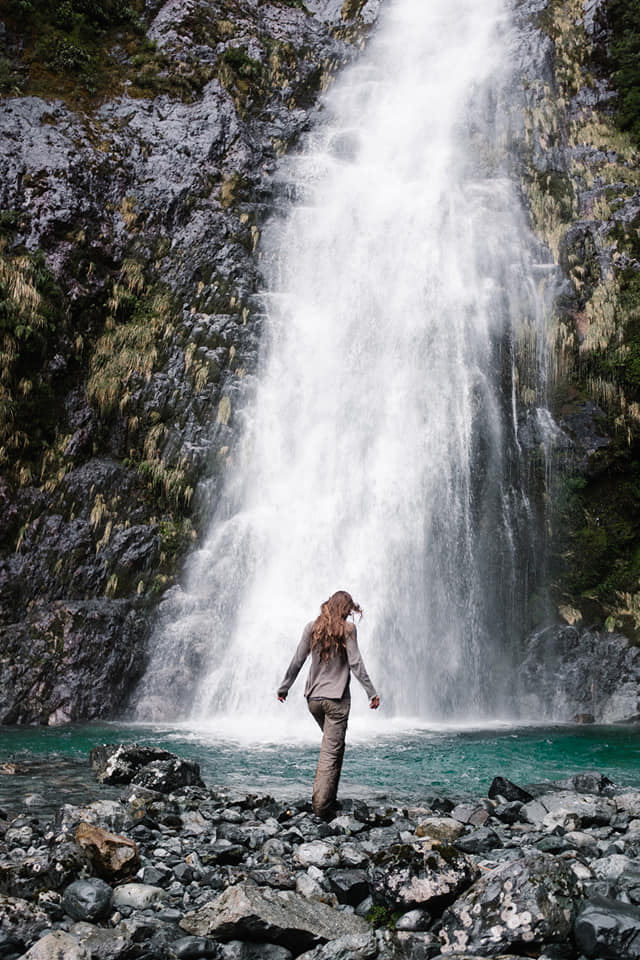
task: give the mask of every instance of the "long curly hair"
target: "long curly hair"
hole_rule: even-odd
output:
[[[362,617],[363,612],[361,608],[346,591],[337,591],[328,600],[321,604],[321,612],[314,622],[312,629],[311,642],[311,649],[319,648],[320,659],[325,662],[333,657],[346,647],[346,621],[351,612],[358,613]]]

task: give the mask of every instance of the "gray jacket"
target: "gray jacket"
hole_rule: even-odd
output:
[[[310,621],[304,628],[301,639],[278,691],[278,696],[285,697],[311,652],[311,665],[305,687],[304,696],[309,699],[337,699],[350,698],[350,675],[352,671],[365,690],[370,700],[377,695],[364,665],[357,643],[357,631],[354,623],[347,624],[345,649],[340,651],[333,657],[326,661],[321,660],[317,649],[311,650],[311,638],[314,621]]]

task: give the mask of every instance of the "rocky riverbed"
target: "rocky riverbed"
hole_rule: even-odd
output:
[[[343,798],[340,813],[329,823],[314,817],[307,798],[291,804],[269,796],[222,793],[205,787],[197,764],[155,748],[130,745],[98,747],[90,755],[99,782],[122,788],[118,799],[97,799],[85,806],[62,805],[48,822],[34,815],[39,801],[27,793],[20,816],[0,819],[0,957],[77,960],[216,958],[223,960],[348,960],[499,957],[539,957],[548,960],[635,960],[640,952],[640,790],[616,786],[600,774],[582,774],[561,782],[518,786],[497,776],[485,797],[426,796],[412,808]]]

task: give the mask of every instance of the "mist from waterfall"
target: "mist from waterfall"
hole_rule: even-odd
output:
[[[535,249],[510,172],[507,128],[513,73],[509,52],[513,26],[501,0],[388,0],[366,52],[336,81],[325,98],[321,119],[297,155],[284,160],[278,174],[281,201],[262,237],[264,328],[260,364],[243,413],[244,429],[207,537],[190,561],[184,583],[170,592],[163,603],[150,667],[139,694],[139,717],[241,723],[259,737],[279,716],[294,726],[303,709],[301,679],[283,709],[274,693],[306,623],[335,589],[347,589],[366,610],[359,631],[361,649],[388,716],[441,722],[509,715],[528,596],[537,577],[537,521],[527,494],[517,427],[523,396],[534,408],[544,389],[544,309],[531,267]],[[354,706],[366,707],[366,697],[353,683]],[[528,385],[516,371],[533,369]]]

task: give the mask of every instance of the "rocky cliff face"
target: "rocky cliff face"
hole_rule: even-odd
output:
[[[532,26],[545,38],[543,61],[529,83],[529,109],[525,117],[527,151],[522,177],[534,229],[546,242],[564,277],[549,333],[551,362],[548,377],[548,401],[558,427],[545,437],[549,474],[547,485],[551,589],[554,607],[565,626],[533,635],[525,671],[532,687],[544,688],[539,665],[563,678],[554,691],[546,690],[546,703],[564,704],[563,720],[582,712],[607,721],[638,717],[640,689],[633,664],[636,650],[623,651],[640,636],[639,473],[640,398],[637,362],[640,330],[637,319],[640,296],[640,182],[638,170],[638,114],[630,106],[629,89],[638,83],[631,66],[639,41],[632,3],[594,1],[561,3],[540,4]]]
[[[65,20],[55,4],[12,4],[2,31],[7,54],[0,61],[2,153],[0,160],[0,358],[0,516],[1,722],[57,722],[117,714],[142,671],[152,609],[199,532],[201,516],[233,451],[236,402],[254,362],[260,326],[256,248],[264,215],[279,202],[271,175],[277,159],[309,125],[319,95],[337,68],[357,50],[376,14],[377,3],[290,0],[231,2],[215,0],[146,4],[134,21],[116,4],[73,3]],[[99,41],[87,31],[94,21]]]
[[[276,160],[294,144],[321,108],[318,97],[340,65],[357,53],[377,15],[379,0],[197,0],[137,3],[133,11],[116,0],[76,0],[60,6],[41,0],[14,0],[0,29],[0,122],[4,135],[0,169],[0,618],[0,722],[50,723],[118,714],[142,672],[154,607],[200,532],[201,522],[233,453],[239,400],[250,387],[261,325],[257,247],[264,218],[279,205]],[[515,6],[523,26],[520,55],[527,110],[512,121],[514,158],[534,227],[564,276],[552,326],[547,393],[559,429],[528,431],[533,488],[554,505],[548,512],[553,605],[572,624],[623,631],[634,641],[640,628],[640,482],[637,453],[640,419],[640,246],[640,188],[633,114],[624,133],[611,74],[622,92],[628,80],[620,37],[634,0],[531,0]],[[539,447],[545,448],[552,476],[540,469]]]

